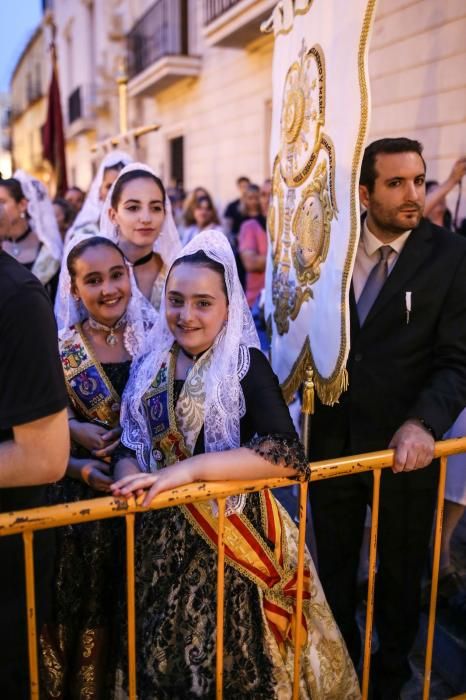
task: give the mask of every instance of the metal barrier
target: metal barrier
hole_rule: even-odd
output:
[[[126,542],[129,698],[136,700],[135,597],[134,550],[134,519],[136,513],[213,499],[218,501],[217,633],[216,678],[216,700],[222,699],[223,657],[224,586],[224,544],[225,500],[231,495],[256,492],[266,488],[289,486],[293,482],[285,477],[250,481],[212,482],[191,484],[157,495],[149,509],[138,506],[134,500],[124,501],[108,497],[21,511],[0,515],[0,537],[22,533],[25,553],[26,592],[31,700],[39,699],[39,686],[34,584],[33,547],[33,532],[39,530],[115,517],[124,517],[126,521]],[[381,469],[393,466],[393,449],[310,464],[312,481],[372,471],[374,477],[370,547],[369,572],[362,685],[363,700],[368,698],[371,645],[374,608],[374,593]],[[434,541],[433,565],[425,664],[423,700],[429,700],[440,555],[446,468],[446,458],[450,455],[466,452],[466,437],[437,442],[435,446],[435,457],[440,458],[440,471]],[[298,565],[293,692],[293,700],[298,700],[300,660],[300,625],[296,622],[301,619],[303,594],[303,580],[308,483],[300,483]]]

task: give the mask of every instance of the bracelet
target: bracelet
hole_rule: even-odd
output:
[[[424,419],[420,418],[418,418],[418,419],[422,426],[426,431],[430,433],[434,440],[437,440],[436,435],[434,430]]]

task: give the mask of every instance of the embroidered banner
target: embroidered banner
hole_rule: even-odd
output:
[[[273,70],[273,109],[271,142],[272,200],[268,218],[269,247],[266,278],[266,316],[272,335],[272,365],[279,378],[286,399],[290,401],[310,365],[314,372],[314,383],[320,399],[327,404],[335,403],[347,385],[346,362],[349,350],[349,321],[348,294],[359,232],[358,180],[369,116],[367,53],[376,0],[280,0],[264,29],[273,30],[275,35]]]

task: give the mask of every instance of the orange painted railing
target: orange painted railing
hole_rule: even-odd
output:
[[[34,584],[33,533],[38,530],[116,517],[124,517],[126,521],[126,556],[127,582],[129,699],[136,700],[135,594],[134,553],[134,514],[148,510],[131,501],[127,502],[109,497],[20,511],[0,515],[0,536],[22,534],[25,552],[26,596],[29,648],[30,700],[39,699],[39,689]],[[157,495],[149,509],[158,509],[177,506],[192,502],[216,499],[218,504],[217,638],[216,672],[217,700],[222,699],[224,592],[224,527],[226,498],[233,495],[259,491],[267,487],[272,488],[288,486],[292,483],[287,477],[249,481],[212,482],[191,484]],[[393,462],[393,450],[378,452],[319,462],[311,464],[311,481],[371,471],[374,476],[367,604],[362,685],[363,700],[368,698],[371,645],[374,608],[374,596],[381,469],[391,467]],[[429,700],[440,555],[446,468],[446,460],[449,455],[466,452],[466,438],[436,442],[435,456],[440,458],[440,472],[434,542],[432,580],[426,648],[423,700]],[[300,482],[298,568],[296,621],[301,620],[308,484]],[[296,625],[295,640],[293,700],[299,700],[300,625]]]

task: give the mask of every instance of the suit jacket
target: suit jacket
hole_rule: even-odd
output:
[[[466,404],[466,240],[422,219],[418,227],[412,231],[391,273],[362,326],[360,328],[353,290],[350,295],[351,348],[348,360],[349,387],[334,407],[326,407],[317,400],[315,413],[311,420],[311,460],[321,459],[376,450],[386,449],[395,431],[409,418],[420,418],[432,427],[439,440]],[[411,474],[420,482],[428,482],[433,470],[427,469]],[[406,291],[411,291],[412,307],[408,323],[406,313]]]

